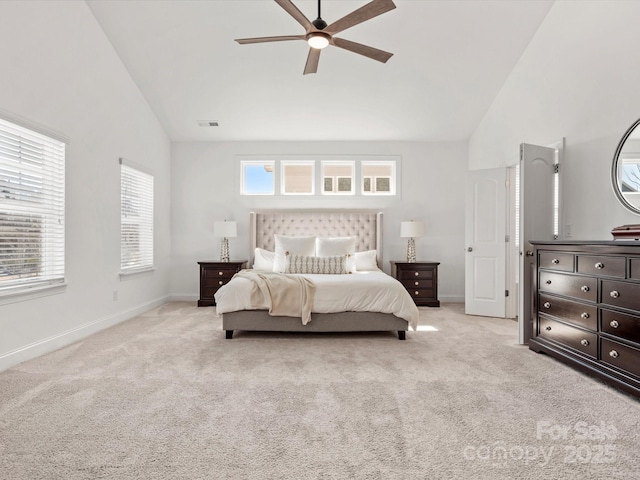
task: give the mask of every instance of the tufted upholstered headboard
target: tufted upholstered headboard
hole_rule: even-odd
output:
[[[356,251],[377,250],[377,258],[378,266],[382,269],[382,212],[333,210],[321,211],[299,211],[262,211],[250,213],[250,255],[252,264],[255,248],[259,247],[271,251],[275,250],[274,234],[297,236],[308,236],[331,237],[356,236]]]

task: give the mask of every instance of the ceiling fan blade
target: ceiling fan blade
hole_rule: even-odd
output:
[[[336,46],[381,62],[386,63],[393,54],[385,51],[344,39],[333,37],[330,43]]]
[[[240,44],[248,44],[259,43],[272,42],[294,40],[305,40],[305,35],[292,35],[290,36],[280,36],[262,37],[239,39],[234,40]]]
[[[293,4],[291,0],[274,0],[299,23],[304,27],[307,31],[314,28],[313,25],[301,11]]]
[[[396,8],[396,6],[392,0],[374,0],[369,3],[336,21],[325,28],[324,31],[332,35],[345,30],[370,19]]]
[[[303,74],[304,75],[312,73],[316,73],[317,71],[320,55],[321,50],[314,48],[310,48],[307,60]]]

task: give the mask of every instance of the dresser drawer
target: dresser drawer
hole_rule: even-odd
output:
[[[550,339],[558,343],[562,344],[580,352],[595,359],[597,355],[597,335],[551,319],[541,315],[539,318],[539,336]]]
[[[604,363],[625,371],[630,373],[636,376],[640,376],[640,350],[603,338],[600,338],[600,360]]]
[[[610,335],[614,335],[623,339],[635,342],[640,344],[640,317],[621,313],[605,309],[602,309],[600,314],[601,322],[601,326],[600,331]]]
[[[550,295],[540,294],[539,296],[538,311],[544,314],[554,316],[572,324],[577,325],[595,331],[597,330],[597,306],[586,304]]]
[[[603,256],[577,255],[577,272],[585,274],[601,276],[626,278],[626,257],[616,256]]]
[[[592,277],[588,277],[549,272],[547,271],[540,271],[539,278],[539,290],[564,295],[595,302],[597,301],[597,279]]]
[[[622,308],[634,310],[640,310],[640,284],[629,283],[625,282],[608,280],[602,280],[601,295],[601,303]]]
[[[574,270],[574,255],[572,254],[552,252],[543,252],[545,251],[539,253],[538,264],[540,268],[558,271],[573,272]]]
[[[629,278],[637,280],[640,280],[640,258],[636,257],[632,257],[629,261]]]

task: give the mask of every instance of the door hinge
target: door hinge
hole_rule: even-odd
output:
[[[559,164],[557,163],[556,162],[553,166],[554,172],[555,174],[559,173]]]
[[[509,290],[505,290],[505,297],[509,297]]]

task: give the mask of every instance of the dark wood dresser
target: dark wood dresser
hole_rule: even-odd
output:
[[[200,266],[200,297],[197,303],[199,307],[216,305],[214,296],[218,289],[232,278],[234,274],[241,270],[246,265],[247,260],[242,261],[220,262],[197,262]]]
[[[426,306],[439,307],[440,303],[438,299],[438,268],[439,262],[419,262],[391,261],[391,275],[402,283],[414,300],[417,306]]]
[[[536,274],[533,283],[533,331],[529,346],[530,350],[547,353],[562,361],[600,378],[636,396],[640,396],[640,242],[617,241],[613,242],[563,242],[530,242],[535,246]]]

